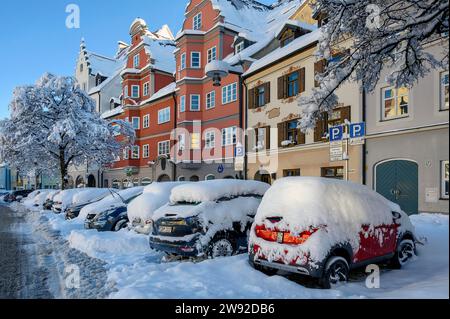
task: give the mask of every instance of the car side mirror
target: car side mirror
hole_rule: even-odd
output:
[[[395,221],[396,221],[402,218],[402,215],[400,213],[396,212],[392,212],[392,215]]]

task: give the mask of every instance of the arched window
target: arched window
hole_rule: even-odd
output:
[[[178,181],[183,182],[187,179],[183,176],[179,176],[181,177],[178,177]]]
[[[198,182],[199,181],[199,177],[195,175],[194,175],[190,177],[190,181],[193,182]]]
[[[115,179],[112,183],[112,188],[116,189],[120,189],[120,185],[121,185],[120,181],[116,180]]]
[[[206,180],[215,180],[215,176],[212,174],[210,174],[206,176],[205,179]]]
[[[150,185],[152,182],[153,181],[149,178],[143,178],[141,181],[141,185],[144,186]]]
[[[82,73],[84,69],[84,64],[80,64],[79,70],[80,68],[80,73]]]
[[[133,186],[135,187],[140,186],[140,182],[139,179],[134,179],[133,182]]]

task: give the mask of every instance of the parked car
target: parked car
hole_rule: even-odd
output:
[[[149,240],[151,248],[169,254],[187,257],[198,257],[205,256],[213,258],[232,255],[247,250],[247,233],[250,228],[262,197],[270,185],[261,182],[237,180],[214,180],[187,184],[175,187],[171,193],[170,203],[155,211],[153,218],[153,229]]]
[[[99,201],[107,196],[111,194],[111,190],[107,188],[91,188],[86,191],[80,192],[74,195],[71,203],[65,212],[65,219],[70,220],[76,218],[79,214],[82,208],[88,205]]]
[[[35,190],[17,190],[5,195],[5,196],[3,200],[6,202],[10,203],[12,202],[19,201],[26,197]]]
[[[269,273],[274,273],[279,270],[317,278],[322,288],[329,288],[333,285],[347,281],[350,270],[368,264],[389,261],[393,267],[399,268],[408,261],[415,253],[416,238],[414,234],[414,229],[408,217],[397,204],[392,203],[366,186],[344,181],[309,177],[290,177],[276,181],[270,190],[266,193],[258,210],[249,238],[249,261],[256,269]]]
[[[127,205],[138,196],[142,194],[144,187],[135,187],[119,191],[113,190],[113,194],[96,203],[90,204],[82,209],[78,218],[85,218],[84,225],[86,229],[95,229],[99,231],[118,231],[128,226]]]
[[[10,194],[12,192],[10,191],[0,191],[0,201],[2,200],[4,201],[5,196]]]
[[[54,198],[57,194],[61,192],[61,190],[56,190],[52,191],[47,195],[43,205],[43,209],[47,210],[51,210],[54,203]]]
[[[52,211],[56,214],[60,214],[61,213],[65,214],[65,210],[72,204],[72,201],[74,197],[77,193],[84,192],[90,189],[82,188],[79,188],[75,189],[70,189],[64,190],[55,195],[53,199]]]
[[[136,232],[149,235],[152,229],[152,218],[154,211],[169,202],[171,191],[175,187],[186,183],[184,182],[172,182],[156,183],[156,182],[145,187],[142,194],[130,203],[127,207],[127,214],[133,228]]]

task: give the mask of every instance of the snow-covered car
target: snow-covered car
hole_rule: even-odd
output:
[[[61,192],[61,190],[56,190],[52,191],[47,195],[43,204],[43,209],[47,210],[51,210],[54,203],[54,198],[57,194]]]
[[[35,190],[16,190],[4,196],[3,200],[8,203],[19,201],[26,197]]]
[[[134,187],[120,191],[112,190],[113,194],[104,198],[103,200],[89,205],[82,209],[78,218],[84,218],[84,227],[87,229],[95,229],[99,231],[118,231],[128,226],[127,206],[129,203],[142,194],[144,187]]]
[[[72,204],[72,201],[75,195],[82,192],[88,191],[91,189],[83,188],[77,188],[75,189],[70,189],[64,190],[55,195],[53,199],[52,211],[57,214],[63,213],[64,214],[66,209]]]
[[[154,211],[169,202],[171,191],[175,187],[186,183],[184,182],[171,182],[159,183],[155,182],[145,187],[142,195],[141,195],[131,202],[127,207],[128,218],[133,228],[136,232],[148,235],[150,234],[152,227],[152,218]]]
[[[32,203],[34,207],[42,207],[47,197],[52,191],[53,190],[43,190],[33,198]]]
[[[317,279],[323,288],[327,288],[342,281],[347,281],[350,270],[368,264],[387,261],[397,268],[407,262],[415,253],[416,238],[414,234],[414,229],[408,217],[398,206],[366,186],[344,181],[310,177],[291,177],[277,180],[272,187],[265,195],[259,208],[249,236],[249,261],[256,269],[269,273],[274,273],[279,270],[309,276]]]
[[[88,205],[99,201],[107,196],[111,194],[111,190],[107,188],[93,188],[86,191],[75,194],[70,205],[65,212],[65,219],[70,220],[76,218],[79,214],[82,208]]]
[[[173,255],[180,255],[186,257],[196,257],[207,256],[212,258],[224,256],[230,256],[244,250],[247,251],[247,234],[250,228],[262,197],[270,185],[261,182],[237,180],[214,180],[195,183],[191,183],[175,187],[171,193],[170,202],[157,210],[153,216],[153,228],[149,240],[151,248]]]
[[[34,206],[34,199],[40,194],[47,191],[43,190],[37,189],[39,190],[35,190],[30,193],[25,197],[23,199],[23,204],[27,206]]]

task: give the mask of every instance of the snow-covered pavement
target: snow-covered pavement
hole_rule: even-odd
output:
[[[54,230],[58,230],[69,246],[106,263],[108,277],[106,286],[111,288],[109,298],[167,298],[172,299],[185,298],[189,299],[206,298],[250,298],[254,299],[263,298],[397,298],[449,298],[449,218],[445,215],[420,214],[411,218],[419,236],[427,237],[426,245],[418,247],[418,258],[400,270],[381,269],[380,289],[366,289],[364,271],[356,272],[349,283],[330,290],[324,290],[305,287],[300,279],[291,280],[282,276],[269,277],[251,268],[247,262],[247,255],[243,255],[199,262],[162,262],[163,255],[149,249],[147,236],[123,230],[118,233],[101,233],[91,230],[84,230],[81,222],[76,220],[68,222],[62,217],[48,212],[34,212],[30,214],[44,214],[45,218],[29,218],[30,222],[44,222],[49,224]],[[79,266],[90,268],[89,263]]]

